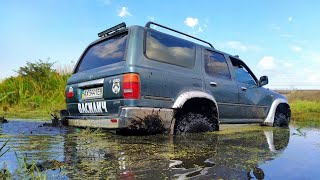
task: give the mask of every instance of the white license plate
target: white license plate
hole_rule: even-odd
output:
[[[87,99],[102,98],[103,96],[103,87],[100,87],[96,88],[86,89],[82,91],[82,99]]]

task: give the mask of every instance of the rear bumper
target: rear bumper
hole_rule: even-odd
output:
[[[68,121],[68,125],[72,126],[85,127],[105,128],[108,129],[132,128],[136,129],[143,128],[147,128],[146,123],[150,124],[154,121],[161,122],[162,126],[167,130],[171,129],[172,120],[173,122],[174,113],[173,109],[161,108],[136,107],[123,107],[118,115],[110,116],[66,116],[66,120]],[[141,127],[135,127],[139,125]]]

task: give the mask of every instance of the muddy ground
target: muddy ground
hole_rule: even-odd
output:
[[[233,179],[314,179],[319,178],[320,157],[320,129],[303,129],[292,126],[288,129],[264,127],[250,125],[222,126],[220,132],[183,135],[121,136],[106,132],[85,129],[47,126],[42,122],[15,120],[1,125],[0,134],[0,147],[9,139],[7,144],[0,153],[10,148],[0,159],[1,174],[9,174],[11,178],[18,178],[29,176],[45,176],[49,179],[76,179],[85,178],[134,179]],[[24,160],[27,165],[20,165]]]

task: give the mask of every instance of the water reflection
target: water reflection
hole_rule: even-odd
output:
[[[212,178],[245,179],[254,177],[261,180],[266,175],[259,165],[273,159],[282,153],[288,144],[290,135],[289,129],[263,128],[258,128],[257,130],[246,132],[241,132],[225,134],[194,134],[183,136],[174,136],[162,135],[143,137],[130,137],[118,136],[110,134],[96,135],[90,135],[68,134],[64,135],[64,161],[67,165],[67,174],[70,178],[93,177],[104,177],[126,179],[162,179],[166,178],[181,179],[188,178],[205,179]]]
[[[13,179],[23,179],[24,175],[15,175],[19,167],[13,149],[17,151],[19,157],[26,156],[29,164],[33,159],[40,169],[52,169],[45,172],[49,179],[64,178],[79,179],[85,177],[91,178],[128,179],[211,179],[248,179],[252,178],[259,179],[316,179],[320,174],[318,170],[320,163],[318,156],[320,152],[320,130],[291,127],[291,129],[283,129],[255,126],[233,128],[237,130],[222,130],[216,133],[200,134],[194,134],[183,136],[176,136],[162,135],[139,137],[131,137],[119,136],[108,133],[89,133],[85,130],[74,128],[59,128],[44,126],[39,122],[32,122],[12,121],[1,126],[0,131],[0,148],[7,139],[11,138],[6,148],[11,148],[4,156],[0,157],[0,168],[5,167],[13,174]]]

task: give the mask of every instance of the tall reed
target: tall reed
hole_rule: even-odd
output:
[[[64,91],[66,84],[68,77],[69,79],[70,74],[58,74],[55,70],[51,68],[53,64],[49,64],[49,70],[42,70],[47,68],[44,62],[40,61],[39,63],[33,63],[33,69],[29,70],[25,73],[25,71],[17,76],[15,77],[10,77],[4,80],[0,84],[0,115],[3,115],[19,117],[49,117],[50,112],[56,112],[61,109],[65,108],[64,95]],[[25,67],[31,67],[30,63]]]

